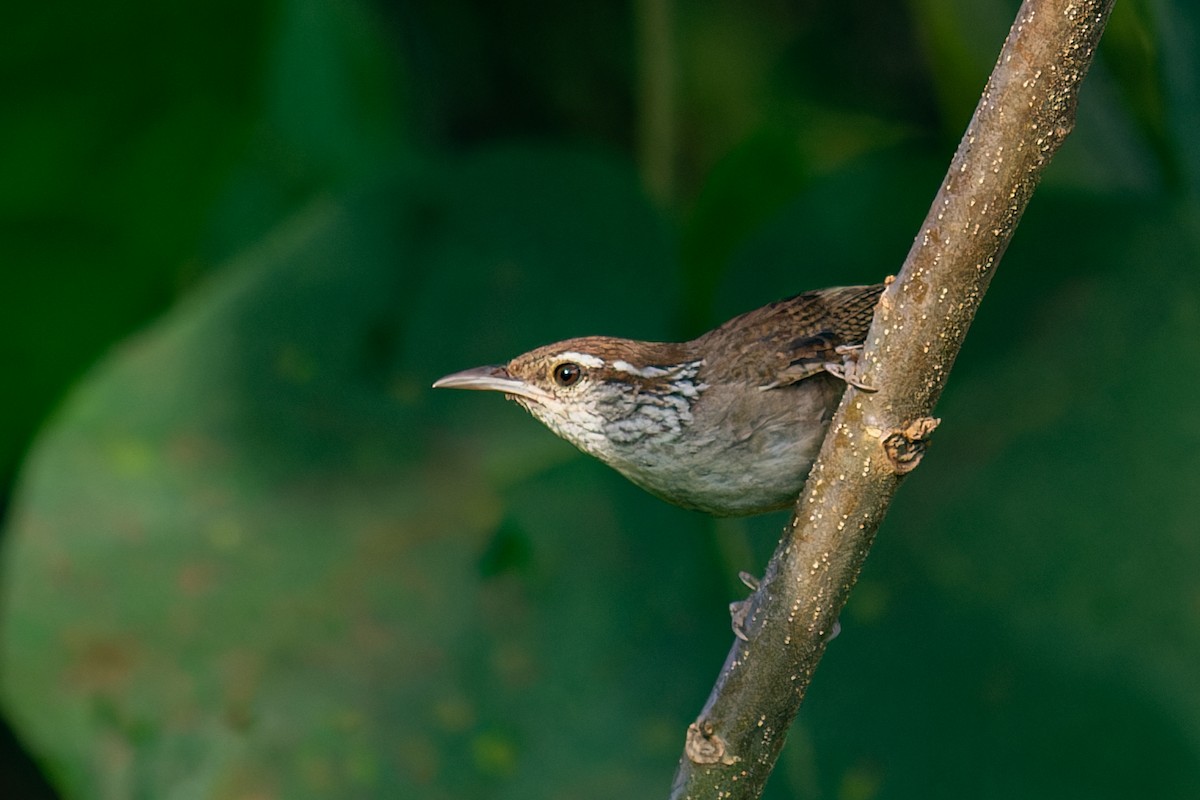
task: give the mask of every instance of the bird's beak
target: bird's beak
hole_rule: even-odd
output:
[[[453,388],[473,390],[499,391],[511,396],[524,398],[540,403],[550,399],[546,392],[539,388],[511,376],[503,365],[495,365],[474,368],[458,372],[442,377],[433,383],[433,388]]]

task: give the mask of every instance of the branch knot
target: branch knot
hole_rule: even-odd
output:
[[[730,765],[737,763],[740,759],[727,753],[726,741],[716,733],[712,724],[709,720],[699,720],[688,725],[685,747],[685,752],[688,759],[697,764],[717,764]]]
[[[940,418],[924,417],[908,423],[903,429],[893,429],[884,436],[882,444],[893,471],[899,475],[907,474],[917,467],[922,458],[928,443],[928,438],[941,422]]]

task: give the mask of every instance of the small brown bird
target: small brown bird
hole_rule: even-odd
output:
[[[687,343],[659,343],[595,336],[576,338],[540,347],[497,366],[480,367],[442,377],[433,387],[502,391],[561,437],[613,467],[635,483],[667,501],[720,516],[754,515],[793,504],[804,484],[847,382],[865,389],[847,374],[847,366],[865,339],[883,285],[825,289],[804,293],[743,314]]]

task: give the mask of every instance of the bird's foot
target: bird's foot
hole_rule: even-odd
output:
[[[830,374],[859,389],[866,392],[875,392],[878,388],[864,383],[859,379],[860,367],[860,362],[859,358],[863,350],[863,345],[840,345],[835,348],[835,352],[842,357],[841,363],[831,362],[823,364],[824,370]]]
[[[748,637],[745,632],[745,623],[751,609],[753,594],[743,600],[731,602],[729,606],[731,617],[731,627],[736,637],[744,641],[748,641]],[[742,570],[739,574],[740,580],[753,592],[757,591],[760,583],[758,579]]]

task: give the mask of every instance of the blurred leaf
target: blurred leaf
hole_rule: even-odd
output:
[[[716,294],[718,280],[725,273],[731,253],[770,216],[799,192],[809,176],[810,169],[793,132],[767,129],[758,132],[716,165],[700,194],[684,228],[681,245],[681,261],[690,290],[688,295],[693,307],[687,310],[684,324],[694,336],[710,326],[711,306]]]
[[[1121,89],[1126,102],[1146,141],[1157,155],[1162,171],[1172,185],[1178,186],[1183,176],[1179,173],[1177,146],[1169,136],[1162,59],[1157,51],[1158,43],[1153,34],[1153,16],[1147,3],[1134,0],[1115,5],[1103,39],[1104,64],[1112,70]]]
[[[1156,5],[1157,17],[1156,36],[1160,44],[1157,51],[1161,60],[1167,120],[1174,148],[1178,154],[1184,177],[1183,190],[1188,193],[1195,205],[1200,185],[1200,148],[1196,144],[1194,133],[1200,125],[1200,81],[1196,80],[1200,72],[1200,51],[1196,44],[1200,39],[1200,10],[1194,3],[1174,2]]]
[[[6,123],[0,131],[0,257],[0,297],[5,301],[0,319],[0,359],[19,380],[19,391],[6,392],[0,409],[0,476],[11,471],[33,428],[68,380],[114,339],[165,305],[190,267],[186,264],[202,231],[206,214],[247,132],[255,98],[253,85],[241,76],[253,73],[266,28],[262,4],[216,4],[163,7],[134,3],[72,9],[77,25],[60,25],[61,7],[26,3],[14,8],[0,36],[0,77],[6,87]]]
[[[345,202],[319,204],[291,222],[111,361],[75,395],[28,463],[9,539],[5,596],[4,698],[23,734],[70,797],[166,796],[186,789],[206,797],[262,796],[583,797],[644,796],[666,786],[687,716],[706,690],[709,670],[679,673],[681,653],[703,664],[717,661],[727,632],[721,598],[710,597],[712,559],[687,529],[643,541],[637,532],[665,525],[677,513],[579,457],[499,397],[469,395],[474,423],[434,413],[427,387],[435,372],[465,366],[459,359],[509,342],[493,328],[498,312],[532,317],[515,332],[579,323],[593,301],[622,296],[667,259],[667,243],[629,173],[592,158],[516,150],[482,155],[442,173],[411,174]],[[561,448],[518,481],[488,476],[487,453],[498,444],[526,455]],[[628,300],[627,311],[646,313],[659,301],[647,293]],[[477,285],[503,263],[511,266],[499,286]],[[466,408],[447,392],[437,406]],[[458,303],[440,296],[454,285]]]
[[[19,391],[7,392],[0,406],[0,477],[10,473],[33,430],[70,380],[115,340],[159,313],[208,268],[211,258],[223,258],[261,234],[310,195],[377,169],[383,148],[395,150],[398,127],[394,72],[380,51],[380,35],[356,4],[290,0],[281,4],[158,4],[139,2],[72,9],[69,25],[56,5],[22,4],[0,34],[0,73],[6,85],[6,123],[0,131],[0,261],[6,265],[0,273],[0,359],[19,380]],[[238,170],[248,148],[263,161]]]
[[[977,0],[969,5],[948,0],[911,0],[908,5],[917,37],[922,46],[933,86],[938,98],[947,133],[957,142],[977,103],[1019,5],[1002,0]]]

